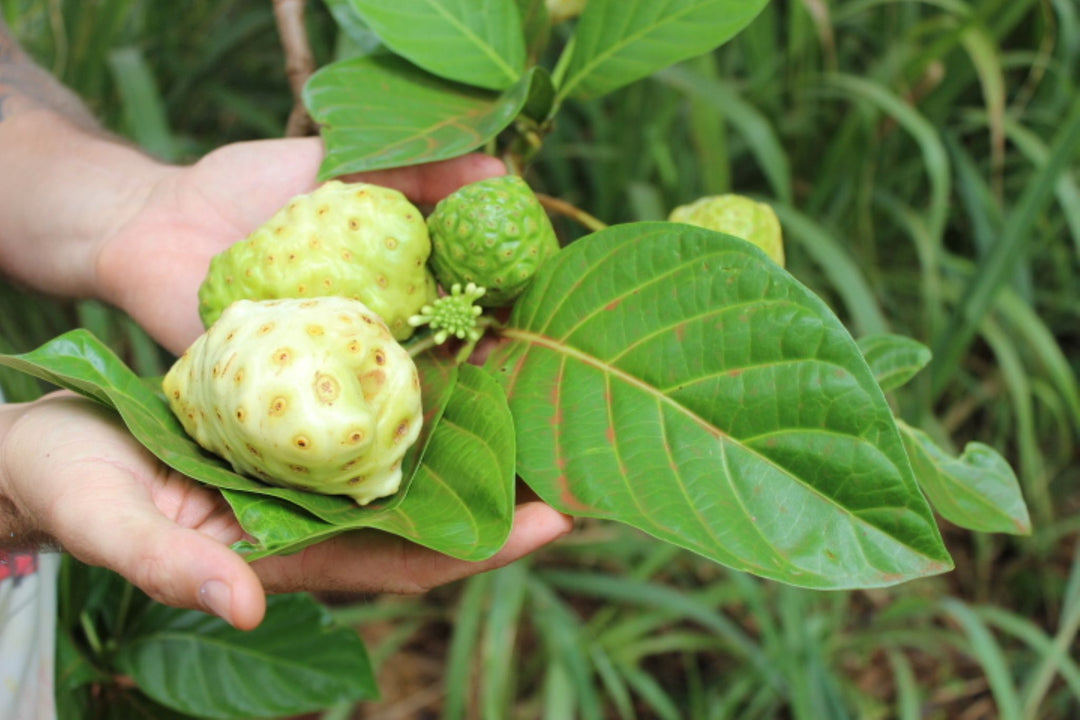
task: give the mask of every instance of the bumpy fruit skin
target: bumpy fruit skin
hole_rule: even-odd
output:
[[[446,290],[457,284],[464,286],[470,283],[486,288],[486,293],[477,301],[483,306],[498,307],[510,304],[525,288],[541,264],[559,250],[558,240],[546,212],[527,183],[518,176],[505,175],[466,185],[439,202],[427,219],[433,249],[430,262],[438,283]]]
[[[422,425],[421,391],[417,370],[410,356],[394,339],[382,320],[359,301],[340,297],[256,301],[238,300],[175,362],[163,380],[163,389],[172,410],[197,444],[227,460],[239,472],[272,484],[328,494],[348,495],[361,505],[396,492],[402,479],[401,462],[406,450],[416,441]]]
[[[705,196],[689,204],[677,207],[669,215],[669,221],[690,224],[722,232],[745,239],[761,248],[775,262],[783,267],[785,259],[781,225],[773,209],[768,205],[737,194]]]
[[[295,197],[257,230],[213,258],[199,291],[200,315],[206,328],[213,324],[227,306],[238,299],[306,298],[336,295],[360,300],[384,320],[397,340],[405,340],[414,332],[407,319],[436,297],[435,281],[426,264],[432,249],[423,214],[397,190],[369,184],[329,181],[311,193]]]
[[[563,22],[581,14],[586,4],[587,0],[545,0],[545,4],[552,23],[555,24]]]

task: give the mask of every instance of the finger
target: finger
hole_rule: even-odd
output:
[[[505,545],[491,558],[477,563],[456,559],[388,534],[364,531],[343,535],[290,556],[266,558],[252,564],[269,592],[288,592],[304,590],[358,593],[389,593],[414,594],[460,579],[504,566],[567,534],[573,527],[571,519],[542,502],[528,502],[517,506],[513,529]]]
[[[446,160],[399,168],[368,172],[342,178],[343,180],[362,181],[397,189],[417,204],[434,203],[466,184],[505,174],[506,168],[502,161],[492,156],[479,153],[473,153]]]

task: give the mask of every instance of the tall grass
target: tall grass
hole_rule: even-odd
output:
[[[662,218],[675,206],[705,194],[736,191],[769,200],[784,221],[789,270],[826,299],[856,335],[889,330],[913,336],[935,350],[933,366],[893,398],[897,414],[955,450],[976,439],[1001,449],[1017,469],[1035,521],[1032,537],[1021,539],[944,531],[958,567],[952,574],[885,590],[825,594],[762,582],[610,525],[585,523],[573,537],[523,563],[415,598],[382,598],[335,607],[368,638],[381,671],[384,701],[330,712],[326,717],[420,717],[424,708],[445,718],[830,718],[1064,719],[1080,716],[1080,675],[1076,640],[1080,619],[1080,452],[1080,187],[1080,12],[1072,0],[774,0],[754,24],[726,47],[595,102],[568,104],[529,179],[608,222]],[[222,142],[280,134],[291,103],[268,1],[157,3],[146,0],[0,0],[0,9],[39,59],[86,97],[110,126],[162,156],[182,162]],[[92,304],[72,315],[32,313],[16,291],[5,288],[2,336],[9,346],[26,346],[69,322],[90,323],[115,342],[143,348],[144,370],[153,370],[153,354],[126,320]],[[334,54],[337,36],[325,7],[309,2],[310,32],[320,61]],[[584,231],[564,223],[567,238]]]

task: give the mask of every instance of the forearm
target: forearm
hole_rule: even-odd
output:
[[[100,241],[128,219],[132,209],[139,206],[163,167],[131,146],[103,132],[77,97],[35,64],[21,50],[6,27],[0,21],[0,272],[15,281],[49,293],[72,296],[96,296],[95,259]]]

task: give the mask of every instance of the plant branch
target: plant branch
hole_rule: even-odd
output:
[[[572,219],[591,231],[595,232],[607,228],[607,224],[570,203],[555,197],[539,193],[535,194],[546,210]]]
[[[307,34],[304,13],[306,0],[273,0],[275,17],[285,57],[285,69],[294,99],[294,105],[287,122],[285,134],[293,137],[313,134],[316,126],[307,111],[302,99],[302,92],[304,85],[315,69],[315,62]]]

